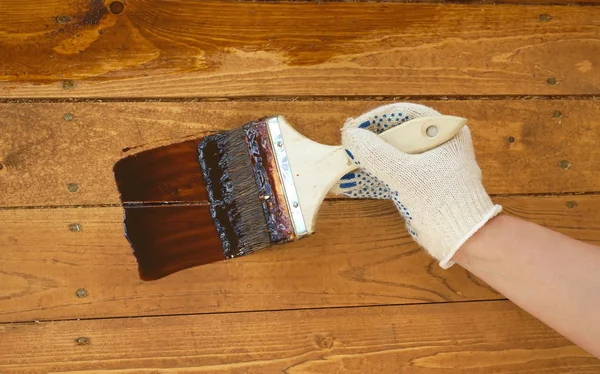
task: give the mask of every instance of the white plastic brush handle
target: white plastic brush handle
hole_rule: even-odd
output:
[[[313,233],[315,228],[317,212],[328,192],[341,177],[357,168],[355,164],[349,159],[344,149],[340,146],[329,146],[312,141],[295,130],[286,120],[283,116],[277,117],[296,192],[295,197],[298,201],[288,201],[288,205],[300,205],[306,231],[297,233],[300,236]],[[420,117],[383,132],[379,136],[399,150],[410,154],[421,153],[439,146],[454,137],[467,123],[467,119],[459,117],[442,115],[430,117]]]

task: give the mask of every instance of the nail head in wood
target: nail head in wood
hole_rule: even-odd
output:
[[[551,20],[552,20],[553,17],[548,14],[540,14],[538,18],[539,21],[542,22],[547,22]]]
[[[73,232],[80,232],[81,230],[81,225],[77,223],[74,223],[69,225],[69,230]]]
[[[567,200],[566,205],[569,209],[575,208],[578,205],[576,201],[568,201]]]
[[[89,338],[85,337],[79,337],[75,339],[76,344],[79,345],[89,345],[90,343],[90,342]]]
[[[75,84],[72,80],[66,80],[64,81],[63,82],[63,88],[67,90],[74,88]]]
[[[560,112],[562,111],[557,110],[553,111],[553,117],[556,118],[561,117],[562,113]]]
[[[509,143],[514,143],[515,139],[514,137],[510,136],[508,139]]]
[[[79,186],[75,183],[69,183],[67,186],[69,192],[70,192],[74,193],[78,191]]]
[[[84,288],[78,288],[76,292],[76,296],[79,298],[83,298],[87,296],[87,290]]]
[[[124,5],[122,2],[118,1],[113,1],[109,6],[110,11],[114,14],[120,14],[124,9]]]
[[[64,120],[67,121],[72,121],[73,119],[73,115],[70,113],[66,113],[64,116]]]
[[[557,83],[557,79],[554,77],[550,77],[547,79],[547,83],[551,85],[556,85]]]
[[[566,170],[566,169],[570,168],[571,164],[566,160],[562,160],[561,162],[560,160],[560,166],[561,168]]]

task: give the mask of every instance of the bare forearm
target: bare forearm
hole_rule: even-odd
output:
[[[499,216],[492,220],[464,244],[462,248],[454,255],[453,260],[485,281],[515,303],[572,341],[596,356],[600,358],[600,248],[592,245],[581,242],[535,224],[507,216]]]

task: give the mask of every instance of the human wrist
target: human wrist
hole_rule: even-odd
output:
[[[500,233],[510,220],[511,217],[501,214],[491,218],[491,219],[468,239],[455,253],[451,260],[452,261],[464,267],[474,259],[483,257],[485,253],[486,247],[485,243],[489,243],[498,233]]]

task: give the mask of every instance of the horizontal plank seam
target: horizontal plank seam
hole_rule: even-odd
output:
[[[0,326],[4,325],[25,324],[32,324],[54,322],[81,321],[109,320],[116,319],[152,318],[169,317],[201,316],[212,315],[230,315],[246,313],[283,312],[321,310],[371,308],[378,308],[404,306],[420,306],[450,304],[473,303],[482,303],[505,302],[509,300],[505,298],[497,299],[464,300],[456,301],[447,301],[433,302],[411,303],[352,305],[343,306],[323,307],[293,308],[271,309],[249,310],[214,312],[184,313],[178,313],[151,315],[135,315],[113,316],[107,317],[71,318],[40,320],[30,320],[6,322],[0,322]]]
[[[196,102],[299,102],[326,101],[396,101],[400,100],[407,101],[413,100],[418,101],[468,101],[472,100],[489,101],[509,101],[513,100],[532,101],[586,100],[593,101],[600,101],[600,93],[598,94],[570,95],[472,95],[468,96],[462,95],[412,95],[396,96],[384,95],[324,96],[242,96],[220,97],[193,97],[145,98],[141,97],[123,98],[100,97],[96,98],[25,98],[13,99],[0,97],[0,104],[23,104],[46,103],[106,103],[141,102],[146,103],[159,102],[163,103]]]
[[[0,206],[0,211],[13,210],[60,209],[87,208],[102,208],[119,207],[138,208],[162,206],[170,206],[174,205],[181,206],[203,206],[209,204],[206,202],[167,202],[163,203],[154,203],[142,204],[136,203],[116,204],[92,204],[70,205],[52,205],[30,206]],[[588,192],[575,192],[553,193],[538,193],[516,194],[491,194],[491,198],[538,197],[567,197],[571,196],[575,197],[582,196],[600,196],[600,191],[592,191]],[[326,201],[333,202],[348,201],[367,200],[369,199],[357,199],[341,197],[339,198],[326,198]]]
[[[446,4],[495,5],[517,5],[521,6],[528,5],[541,5],[564,6],[569,6],[573,5],[580,6],[589,6],[598,5],[598,2],[583,1],[579,2],[575,1],[568,1],[552,0],[541,2],[533,2],[525,0],[518,1],[504,0],[490,1],[492,0],[405,0],[286,0],[282,1],[278,0],[262,0],[261,3],[276,4],[295,4],[348,3],[363,3],[406,4]],[[239,3],[253,3],[257,0],[222,0],[222,2]]]

